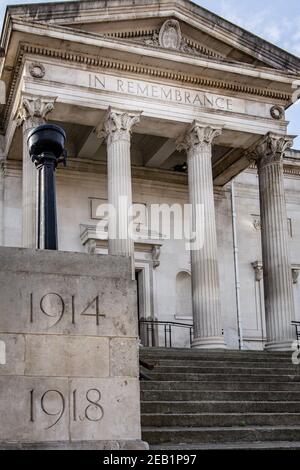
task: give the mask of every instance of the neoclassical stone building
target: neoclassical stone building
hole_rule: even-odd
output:
[[[291,320],[300,319],[300,289],[298,281],[300,266],[300,153],[292,149],[294,137],[288,135],[285,111],[297,98],[300,75],[300,59],[186,0],[84,0],[80,1],[8,7],[1,35],[1,79],[5,81],[7,90],[6,105],[1,105],[0,243],[5,246],[36,247],[36,170],[28,155],[26,141],[29,130],[46,121],[62,126],[67,134],[68,166],[57,170],[59,225],[59,250],[119,254],[133,257],[138,287],[139,318],[194,325],[193,348],[238,348],[280,350],[290,349],[294,336]],[[152,204],[182,205],[192,203],[191,223],[196,222],[196,208],[199,204],[204,210],[204,245],[190,253],[184,240],[172,239],[162,232],[149,229],[148,214]],[[123,197],[146,208],[145,216],[137,221],[139,235],[136,240],[111,238],[107,217],[96,209],[104,203],[111,202],[122,214],[123,229],[129,224],[129,217],[124,216],[119,200]],[[173,327],[172,346],[187,346],[189,341],[187,328]],[[160,340],[164,340],[164,329],[156,325]]]

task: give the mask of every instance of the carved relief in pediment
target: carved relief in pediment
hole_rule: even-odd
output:
[[[113,37],[122,39],[139,44],[143,44],[147,46],[158,47],[175,51],[187,53],[199,56],[203,56],[220,59],[223,59],[223,56],[209,49],[208,47],[198,43],[193,40],[183,36],[179,21],[172,19],[168,19],[163,24],[160,29],[150,30],[139,30],[106,34],[105,37]]]
[[[171,19],[166,21],[161,28],[159,35],[159,46],[169,49],[173,49],[177,50],[180,49],[182,42],[182,36],[179,21]]]
[[[144,38],[144,44],[151,46],[155,46],[160,47],[167,49],[176,50],[181,52],[192,53],[201,56],[213,56],[217,57],[217,55],[211,51],[209,51],[205,48],[201,48],[200,44],[199,46],[189,44],[188,39],[184,38],[181,32],[180,24],[177,20],[171,19],[165,21],[161,28],[159,32],[155,31],[152,36]]]

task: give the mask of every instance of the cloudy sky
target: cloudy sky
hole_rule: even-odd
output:
[[[194,0],[194,2],[212,11],[238,25],[258,35],[300,57],[300,4],[299,0],[201,0]],[[290,120],[289,133],[299,135],[295,142],[295,148],[300,149],[300,103],[290,108],[286,116]],[[0,23],[2,23],[6,5],[10,4],[39,3],[44,3],[44,0],[1,0],[0,11]]]

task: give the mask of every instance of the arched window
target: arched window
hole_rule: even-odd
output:
[[[191,276],[187,271],[182,271],[177,274],[176,279],[176,317],[192,317],[192,304],[191,281]]]

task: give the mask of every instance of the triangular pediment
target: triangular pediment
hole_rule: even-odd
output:
[[[121,0],[99,0],[95,1],[87,0],[82,1],[38,4],[23,6],[8,7],[8,15],[31,22],[43,22],[95,34],[104,37],[119,38],[120,41],[135,43],[148,47],[153,47],[177,50],[182,53],[208,57],[233,62],[237,62],[294,72],[300,71],[300,59],[231,23],[226,20],[187,0]]]
[[[193,55],[199,57],[204,57],[222,60],[226,60],[226,56],[219,51],[215,50],[202,42],[200,42],[187,32],[183,34],[183,24],[174,18],[169,18],[159,22],[159,24],[151,27],[147,26],[140,28],[135,28],[109,32],[99,33],[101,36],[111,38],[117,38],[125,42],[131,43],[153,48],[157,48],[172,51]]]
[[[233,47],[227,44],[219,38],[212,37],[212,30],[208,32],[189,24],[185,21],[176,19],[176,15],[168,17],[160,17],[141,19],[130,19],[126,21],[100,22],[84,23],[79,25],[75,23],[66,23],[65,26],[70,27],[98,35],[102,37],[112,38],[116,38],[123,42],[133,43],[148,47],[163,49],[193,55],[199,57],[204,57],[221,61],[239,63],[243,63],[274,68],[272,64],[261,60],[257,57],[243,51],[237,47]],[[171,30],[175,30],[175,35],[180,39],[178,41],[170,39],[172,35]]]

